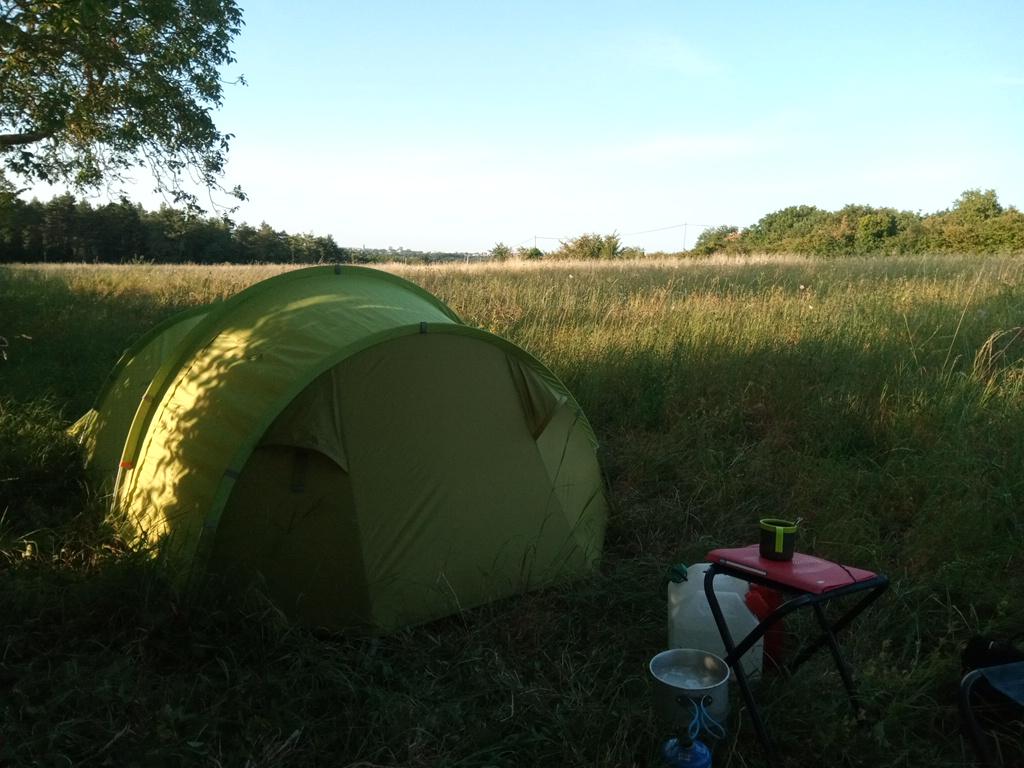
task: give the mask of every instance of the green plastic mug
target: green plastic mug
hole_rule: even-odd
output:
[[[760,520],[760,556],[768,559],[782,561],[792,560],[795,544],[797,526],[795,522],[780,519],[766,518]]]

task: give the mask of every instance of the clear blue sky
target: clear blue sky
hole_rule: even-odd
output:
[[[967,187],[995,188],[1004,204],[1024,207],[1024,3],[1004,2],[515,2],[242,0],[246,25],[236,44],[237,66],[249,86],[228,88],[219,126],[235,135],[226,182],[242,184],[251,197],[236,217],[293,231],[332,233],[340,244],[485,251],[497,241],[532,244],[534,236],[571,236],[588,231],[628,233],[683,223],[749,225],[766,213],[796,203],[833,209],[852,202],[933,212],[948,207]],[[647,250],[682,248],[683,230],[624,237]]]

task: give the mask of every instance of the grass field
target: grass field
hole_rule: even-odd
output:
[[[845,639],[867,705],[863,723],[852,718],[836,674],[823,657],[789,681],[767,679],[759,692],[788,765],[945,766],[965,763],[955,706],[960,644],[974,632],[1024,632],[1024,515],[1024,258],[966,257],[812,260],[793,257],[746,260],[474,265],[392,268],[447,301],[467,321],[509,338],[543,360],[572,390],[595,426],[613,510],[601,574],[579,584],[525,596],[383,638],[326,637],[288,626],[261,596],[179,595],[149,560],[125,547],[102,519],[102,503],[83,485],[75,447],[61,430],[86,409],[123,347],[172,312],[234,292],[279,270],[274,267],[0,266],[0,333],[9,343],[0,370],[0,623],[0,765],[655,766],[658,736],[650,711],[644,664],[665,645],[664,569],[675,562],[697,562],[709,548],[752,542],[758,516],[802,517],[801,549],[889,573],[893,587]],[[750,725],[741,712],[732,738],[717,747],[716,765],[744,766],[762,763]],[[1008,748],[1020,750],[1021,734],[1010,734]]]

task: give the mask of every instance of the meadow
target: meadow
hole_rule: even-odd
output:
[[[122,349],[162,318],[198,303],[227,296],[286,267],[0,265],[0,335],[6,339],[0,377],[0,765],[644,766],[657,764],[658,732],[650,712],[646,661],[666,644],[664,573],[673,563],[697,563],[710,548],[751,543],[759,516],[801,518],[801,549],[889,574],[892,588],[844,637],[865,701],[863,717],[853,717],[829,659],[821,655],[790,680],[768,675],[758,692],[786,765],[953,766],[971,762],[955,713],[960,647],[975,632],[1011,636],[1024,630],[1022,551],[1024,525],[1024,259],[1008,256],[914,256],[831,260],[775,256],[695,260],[474,264],[385,267],[437,294],[468,322],[509,338],[544,361],[574,392],[597,432],[612,511],[601,573],[582,582],[509,600],[385,637],[324,635],[290,626],[261,595],[181,594],[164,579],[158,563],[126,546],[103,518],[103,500],[84,483],[77,449],[63,429],[86,410]],[[729,739],[717,747],[716,766],[761,765],[763,757],[742,711]],[[1019,752],[1024,735],[1004,733],[1004,747]]]

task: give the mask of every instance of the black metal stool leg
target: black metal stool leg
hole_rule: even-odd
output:
[[[877,576],[872,581],[871,591],[863,597],[841,617],[831,625],[833,634],[837,634],[854,620],[873,602],[884,592],[888,585],[888,579],[883,576]],[[827,642],[827,636],[822,635],[802,649],[794,658],[790,665],[790,669],[794,671],[805,662],[823,645]],[[852,590],[848,588],[829,594],[826,598],[830,600],[839,594],[848,593]],[[821,600],[820,596],[816,600]]]
[[[855,714],[859,711],[859,707],[851,672],[841,652],[834,632],[826,617],[821,603],[814,602],[813,609],[838,669]]]
[[[762,745],[769,763],[777,763],[774,744],[768,732],[755,699],[742,664],[742,657],[737,657],[735,644],[713,588],[713,581],[716,571],[715,565],[711,565],[706,571],[704,584],[706,596],[726,651],[726,661],[735,676],[739,688],[751,716],[755,731]]]

